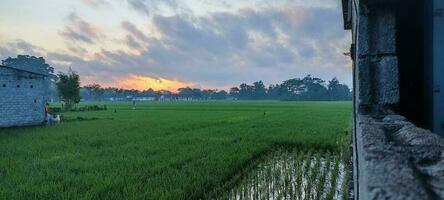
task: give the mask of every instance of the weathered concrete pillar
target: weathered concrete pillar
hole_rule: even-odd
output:
[[[399,94],[398,63],[396,52],[396,15],[394,7],[382,7],[375,5],[359,4],[359,17],[357,23],[356,46],[355,59],[356,92],[355,96],[358,107],[358,112],[367,112],[380,110],[380,107],[384,107],[395,104],[399,102]]]
[[[354,122],[353,145],[353,189],[355,199],[444,199],[444,140],[431,132],[417,127],[402,116],[397,113],[396,108],[400,102],[400,82],[399,57],[397,49],[399,32],[397,23],[398,19],[397,10],[402,1],[394,0],[343,0],[345,27],[352,30],[353,42],[351,53],[354,63]]]

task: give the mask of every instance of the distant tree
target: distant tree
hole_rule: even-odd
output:
[[[283,82],[280,88],[280,90],[281,98],[287,100],[300,100],[299,98],[302,93],[306,90],[305,86],[302,80],[298,78],[293,78],[295,79],[290,79]]]
[[[195,99],[202,99],[202,93],[200,89],[195,88],[193,89],[192,90],[192,98]]]
[[[90,98],[91,96],[93,100],[101,100],[105,91],[99,84],[93,83],[95,84],[90,84],[85,86],[84,88],[88,89],[90,94]]]
[[[214,95],[216,92],[217,91],[209,89],[205,89],[201,91],[202,100],[203,99],[212,99]]]
[[[145,95],[149,97],[154,97],[155,95],[155,91],[151,88],[150,88],[144,92]]]
[[[310,75],[308,75],[302,79],[305,89],[305,91],[301,94],[303,100],[328,100],[328,94],[327,89],[324,85],[325,81],[319,78],[313,77]]]
[[[56,83],[59,96],[60,100],[62,101],[66,110],[70,110],[76,104],[80,102],[80,79],[79,75],[71,70],[67,73],[59,73],[58,75],[58,79]]]
[[[281,95],[281,88],[279,84],[275,84],[275,85],[272,84],[268,87],[267,94],[268,99],[279,99]]]
[[[254,86],[250,85],[245,84],[247,83],[242,83],[239,87],[239,99],[253,99],[254,91]]]
[[[324,83],[325,81],[319,78],[313,77],[310,75],[308,75],[302,79],[297,78],[288,80],[284,82],[281,86],[281,94],[283,99],[288,100],[317,100],[315,101],[324,100],[328,100],[328,93]]]
[[[239,98],[240,89],[237,87],[232,87],[230,90],[229,95],[233,98]]]
[[[166,90],[160,90],[156,92],[158,94],[156,94],[158,98],[171,99],[175,97],[175,94],[174,96],[173,92]]]
[[[265,99],[266,97],[266,90],[265,86],[262,81],[256,81],[258,82],[254,82],[253,85],[254,89],[253,90],[253,99]]]
[[[346,85],[344,84],[340,84],[339,80],[335,77],[330,81],[329,82],[327,87],[330,100],[336,101],[341,100],[351,100],[352,97],[350,88]]]
[[[222,91],[215,92],[212,99],[220,100],[224,100],[227,99],[228,93],[224,90],[220,90]]]
[[[178,91],[179,93],[178,94],[181,98],[185,98],[189,99],[193,97],[193,89],[189,88],[191,87],[188,87],[184,88],[179,88]]]
[[[267,89],[262,81],[255,82],[251,85],[244,83],[237,87],[232,87],[228,92],[223,90],[219,91],[216,89],[202,89],[186,87],[178,89],[177,93],[165,90],[156,91],[150,88],[150,89],[143,91],[114,88],[102,88],[97,84],[88,85],[80,89],[82,99],[89,100],[105,99],[122,100],[129,100],[135,97],[152,97],[163,100],[172,100],[180,98],[184,98],[198,100],[208,100],[212,99],[217,100],[227,99],[228,95],[232,98],[246,100],[271,99],[289,100],[293,101],[304,100],[310,101],[329,100],[335,101],[342,100],[351,100],[351,93],[350,89],[347,85],[339,83],[338,79],[334,78],[326,84],[322,79],[309,75],[302,78],[296,78],[287,80],[280,84],[271,84]]]

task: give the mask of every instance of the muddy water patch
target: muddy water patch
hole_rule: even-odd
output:
[[[300,200],[313,199],[342,199],[342,186],[346,180],[345,175],[345,168],[339,155],[326,151],[304,150],[275,150],[259,162],[247,172],[241,175],[241,179],[232,182],[234,183],[226,192],[218,197],[218,199],[231,199],[235,200],[250,199],[296,199]]]

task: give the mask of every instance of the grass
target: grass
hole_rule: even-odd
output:
[[[221,102],[200,102],[148,103],[138,104],[136,110],[132,110],[131,103],[108,104],[108,111],[64,113],[67,118],[97,119],[95,120],[74,121],[49,127],[31,127],[0,130],[0,196],[9,199],[195,199],[204,198],[218,190],[266,153],[272,151],[278,146],[334,152],[340,152],[348,135],[347,131],[351,125],[351,102],[287,102],[267,101]],[[298,163],[299,168],[306,167]],[[301,191],[305,188],[294,188]]]

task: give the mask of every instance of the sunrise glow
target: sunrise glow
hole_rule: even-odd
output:
[[[142,76],[134,75],[122,80],[121,80],[117,82],[117,87],[127,89],[134,89],[142,91],[142,90],[146,90],[150,88],[157,91],[158,90],[163,90],[176,91],[180,88],[189,86],[190,88],[193,84],[192,83],[188,83],[182,82],[175,80],[170,80],[162,78],[157,78],[145,76]]]

